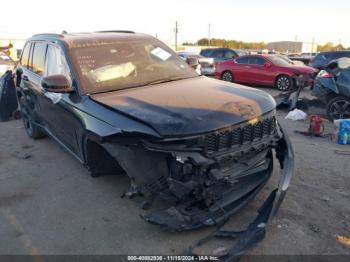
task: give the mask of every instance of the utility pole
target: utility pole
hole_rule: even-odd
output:
[[[209,22],[208,27],[208,46],[210,46],[211,32],[211,25]]]
[[[177,51],[177,42],[178,28],[178,23],[176,20],[174,32],[175,32],[175,51]]]
[[[313,36],[312,41],[311,53],[315,52],[318,50],[314,50],[314,47],[315,39]],[[317,49],[317,48],[316,47],[316,49]]]

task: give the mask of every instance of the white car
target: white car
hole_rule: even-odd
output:
[[[187,61],[188,58],[197,58],[200,65],[199,70],[200,70],[200,74],[208,76],[214,76],[215,74],[215,70],[214,59],[212,58],[207,58],[195,53],[187,52],[177,52],[177,53],[180,57],[186,61]]]

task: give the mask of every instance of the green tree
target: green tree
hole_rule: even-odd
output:
[[[248,42],[233,40],[220,39],[212,38],[214,39],[210,39],[210,44],[212,46],[225,47],[229,48],[244,49],[263,49],[267,47],[266,43],[262,42]],[[206,38],[202,38],[197,41],[197,44],[201,46],[208,46],[209,44],[209,40]]]
[[[333,43],[329,42],[325,43],[327,44],[322,45],[318,45],[317,51],[329,51],[334,50],[334,48]]]

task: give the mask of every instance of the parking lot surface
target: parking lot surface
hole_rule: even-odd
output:
[[[188,232],[174,233],[165,232],[153,225],[147,223],[139,217],[143,211],[139,206],[142,199],[125,199],[120,196],[128,189],[129,183],[128,178],[123,175],[105,176],[93,179],[84,167],[49,138],[34,141],[26,136],[21,120],[0,123],[0,233],[1,237],[0,254],[166,254],[171,255],[180,253],[197,240],[213,231],[213,227]],[[331,141],[329,136],[322,138],[310,138],[294,132],[294,130],[307,131],[308,121],[297,122],[283,119],[288,111],[278,111],[278,118],[289,134],[295,150],[295,174],[284,202],[270,226],[266,238],[250,254],[350,254],[350,248],[336,241],[336,235],[350,237],[350,160],[350,156],[335,154],[335,149],[350,150],[349,146],[340,146]],[[229,228],[245,226],[254,215],[257,208],[279,179],[275,176],[257,198],[241,212],[231,218],[225,227]],[[232,245],[231,241],[211,241],[203,252],[221,246]],[[332,124],[326,122],[326,133],[332,131]],[[276,90],[264,88],[274,95]]]

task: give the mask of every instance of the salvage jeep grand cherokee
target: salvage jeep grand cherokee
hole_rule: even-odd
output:
[[[170,231],[179,231],[221,224],[253,198],[271,177],[274,162],[273,151],[280,163],[282,172],[278,188],[272,192],[260,210],[258,218],[252,224],[249,232],[251,240],[246,246],[252,244],[265,229],[265,225],[278,209],[288,187],[293,171],[293,153],[288,137],[276,120],[274,99],[265,92],[235,84],[200,76],[168,47],[153,37],[128,31],[110,31],[106,32],[71,34],[47,34],[35,35],[26,42],[19,65],[16,70],[18,94],[25,128],[28,135],[33,138],[49,135],[86,166],[93,176],[124,172],[129,176],[131,185],[126,195],[142,194],[145,198],[142,208],[148,209],[157,196],[170,204],[166,210],[149,211],[141,217]]]

